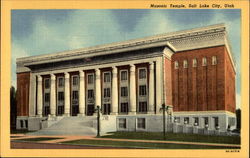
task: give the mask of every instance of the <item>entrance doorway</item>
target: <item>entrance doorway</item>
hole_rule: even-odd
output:
[[[88,104],[87,109],[87,116],[92,116],[94,112],[94,104]]]

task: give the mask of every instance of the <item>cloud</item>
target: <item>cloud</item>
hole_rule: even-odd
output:
[[[29,56],[29,55],[25,49],[20,45],[15,42],[12,42],[11,58],[12,67],[11,71],[12,69],[11,78],[12,76],[11,85],[15,87],[16,87],[16,59],[21,57],[25,57]]]

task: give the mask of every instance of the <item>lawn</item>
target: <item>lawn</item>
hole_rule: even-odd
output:
[[[174,133],[166,133],[166,139],[164,140],[171,141],[177,141],[196,142],[202,142],[213,143],[232,144],[240,144],[240,137],[236,136],[225,136],[205,135],[192,134]],[[158,132],[116,132],[112,133],[108,133],[112,135],[101,136],[101,138],[109,138],[128,139],[133,139],[152,140],[163,140],[163,134]]]
[[[61,139],[63,138],[53,137],[40,137],[36,138],[31,138],[17,139],[13,141],[22,141],[29,142],[44,141],[57,139]]]
[[[62,144],[81,145],[99,146],[112,147],[135,148],[133,149],[137,149],[140,148],[145,149],[240,149],[237,147],[227,147],[215,146],[197,145],[176,144],[169,143],[154,143],[136,142],[117,141],[101,140],[73,140],[75,141],[70,141],[62,142]]]

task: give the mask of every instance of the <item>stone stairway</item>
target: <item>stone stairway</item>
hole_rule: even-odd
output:
[[[96,130],[95,124],[96,126],[96,117],[92,116],[76,116],[74,117],[65,117],[61,119],[57,122],[52,124],[48,127],[34,132],[27,133],[27,135],[76,135],[74,136],[81,135],[96,135],[97,131]]]

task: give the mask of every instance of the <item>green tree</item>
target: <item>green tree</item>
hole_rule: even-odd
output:
[[[15,129],[16,125],[17,108],[16,96],[16,92],[15,87],[12,86],[10,89],[10,125],[11,129]]]
[[[237,109],[236,112],[237,126],[236,128],[239,129],[241,129],[241,109]]]

